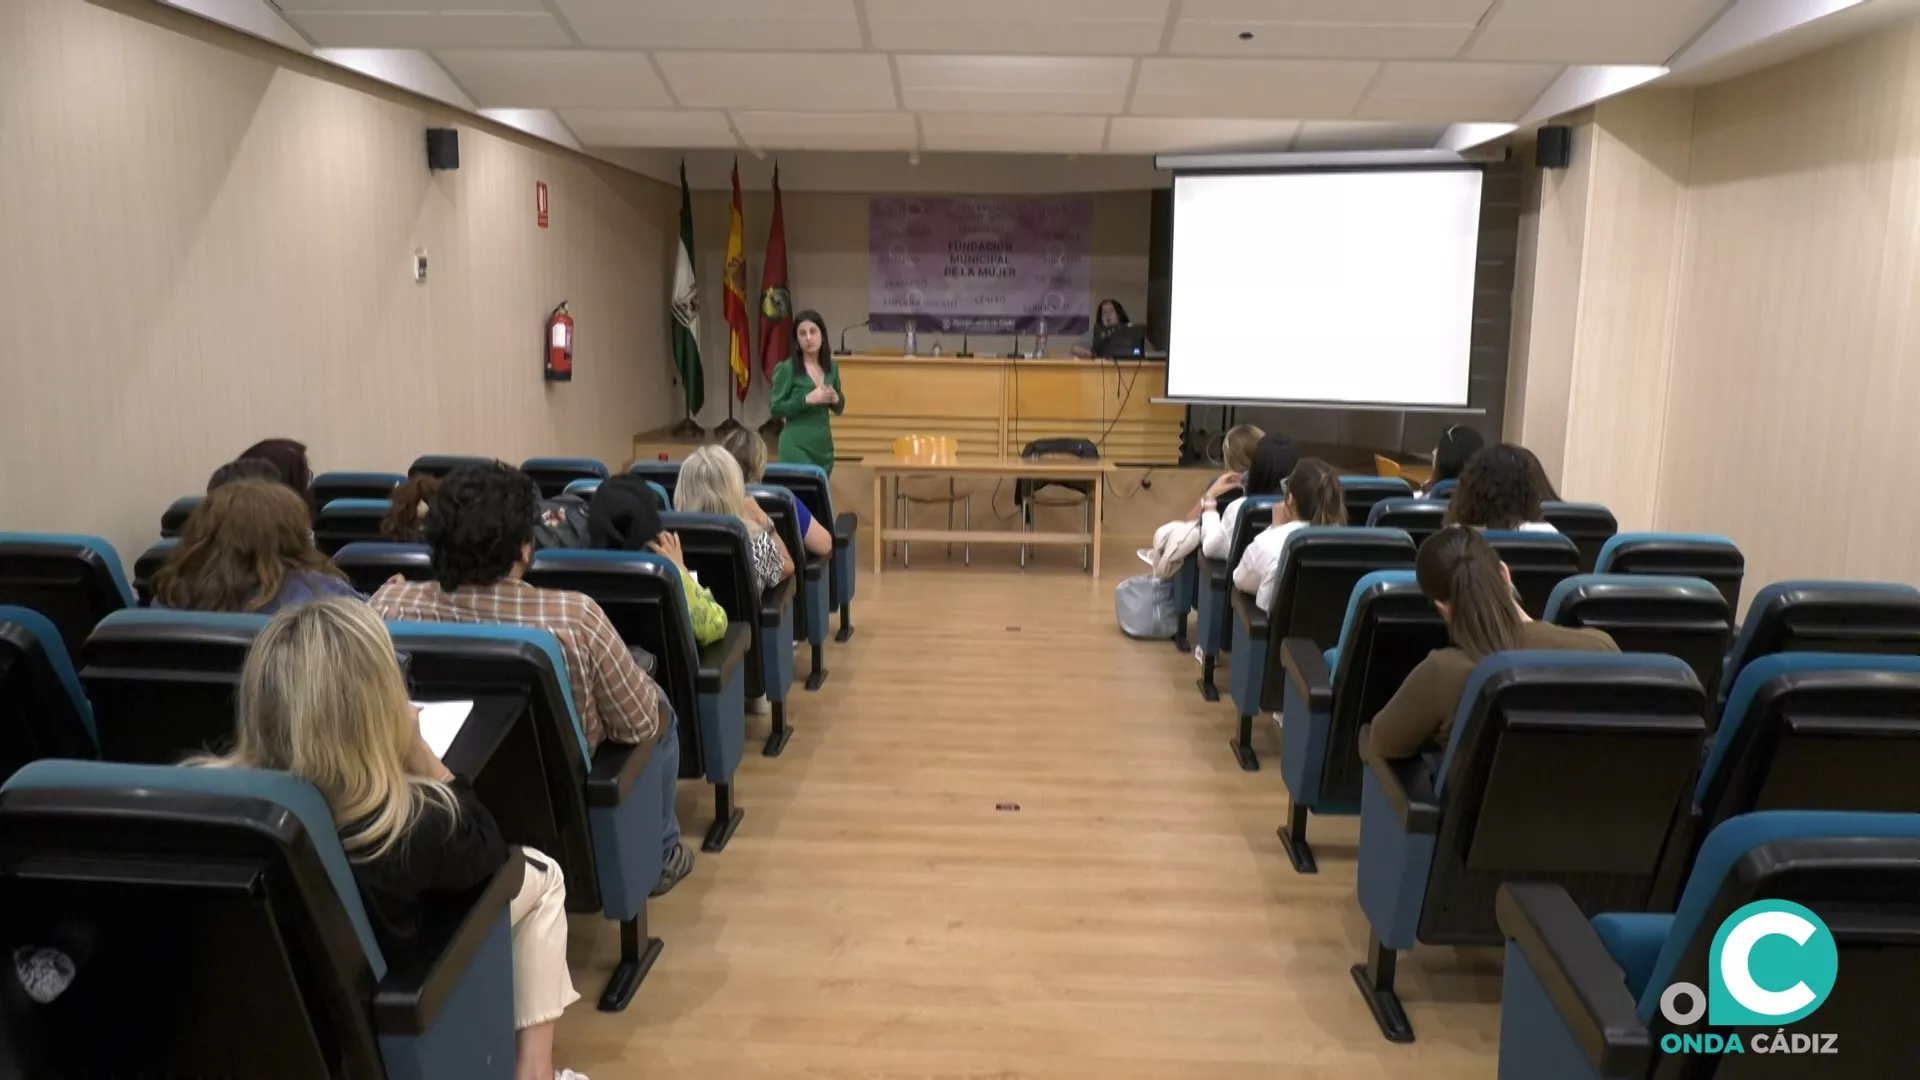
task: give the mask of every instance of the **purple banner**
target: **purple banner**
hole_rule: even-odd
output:
[[[1033,333],[1044,315],[1049,334],[1081,334],[1089,328],[1092,206],[1086,200],[910,197],[871,198],[869,237],[869,314],[872,330],[901,332],[912,317],[921,332]]]

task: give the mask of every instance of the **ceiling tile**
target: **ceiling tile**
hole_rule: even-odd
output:
[[[1183,19],[1176,29],[1170,46],[1174,54],[1249,57],[1290,57],[1344,59],[1387,59],[1452,58],[1473,33],[1474,25],[1385,25],[1342,23],[1251,23],[1243,21],[1204,22]],[[1238,36],[1242,31],[1255,33],[1253,40],[1241,41]]]
[[[896,57],[904,105],[915,111],[965,112],[1116,113],[1123,110],[1134,61],[1122,58],[906,55]]]
[[[614,48],[816,50],[858,50],[862,45],[853,0],[566,0],[554,0],[561,14],[587,47]]]
[[[1581,63],[1663,64],[1704,28],[1726,7],[1724,0],[1613,0],[1601,6],[1558,0],[1509,0],[1489,20],[1469,52],[1470,58],[1490,60],[1525,60]]]
[[[1452,62],[1390,62],[1355,113],[1357,117],[1388,120],[1421,120],[1459,122],[1516,120],[1559,73],[1559,65]]]
[[[962,5],[949,0],[865,0],[873,48],[897,52],[967,52],[1005,54],[1099,55],[1156,53],[1171,0],[972,0]]]
[[[918,133],[913,114],[905,112],[847,113],[743,112],[732,113],[733,123],[742,140],[751,147],[770,150],[912,150],[918,146]]]
[[[1104,139],[1106,126],[1105,117],[1018,114],[926,113],[921,116],[922,135],[927,149],[937,151],[985,151],[1051,153],[1099,153]]]
[[[437,58],[482,106],[513,108],[603,107],[612,108],[671,108],[674,104],[644,53],[577,50],[440,50]]]
[[[531,48],[568,46],[571,42],[557,21],[548,13],[443,13],[421,12],[397,13],[348,12],[289,12],[287,18],[319,47],[426,48]]]
[[[663,52],[655,54],[671,89],[683,107],[737,110],[813,111],[884,111],[898,108],[887,57],[879,54],[683,52]]]
[[[559,115],[584,145],[595,146],[681,148],[733,148],[738,144],[723,113],[686,110],[570,109],[563,109]]]
[[[1303,125],[1291,148],[1297,151],[1399,149],[1431,149],[1448,128],[1447,123],[1401,123],[1377,121],[1309,121]]]
[[[1107,152],[1135,154],[1218,152],[1288,149],[1300,126],[1299,122],[1291,120],[1200,119],[1121,116],[1113,119],[1106,146]]]
[[[1344,116],[1350,113],[1379,65],[1370,61],[1238,59],[1188,59],[1146,58],[1143,63],[1134,97],[1134,115],[1293,118],[1305,116]]]
[[[1182,9],[1182,21],[1316,22],[1389,25],[1402,24],[1477,24],[1490,8],[1494,0],[1185,0]],[[1570,0],[1581,4],[1589,0]]]

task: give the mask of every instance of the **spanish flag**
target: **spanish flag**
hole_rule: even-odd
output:
[[[732,197],[729,232],[726,246],[724,316],[729,328],[729,364],[735,380],[737,400],[744,401],[747,395],[750,370],[749,318],[745,297],[746,270],[745,265],[741,191],[736,160],[732,172]]]

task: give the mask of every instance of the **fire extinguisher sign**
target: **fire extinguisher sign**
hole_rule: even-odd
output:
[[[536,185],[536,200],[537,224],[539,228],[544,229],[549,228],[549,206],[548,187],[544,181],[538,181]]]

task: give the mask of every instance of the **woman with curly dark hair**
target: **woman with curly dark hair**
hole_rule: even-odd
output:
[[[328,596],[360,597],[330,561],[313,546],[306,504],[282,483],[251,479],[222,485],[208,494],[183,525],[179,545],[154,578],[154,606],[184,610],[235,612],[270,615],[285,607]]]
[[[1542,493],[1535,475],[1537,463],[1529,452],[1516,445],[1501,443],[1480,450],[1471,457],[1460,474],[1458,487],[1448,505],[1445,523],[1483,529],[1556,532],[1553,526],[1542,520]]]

